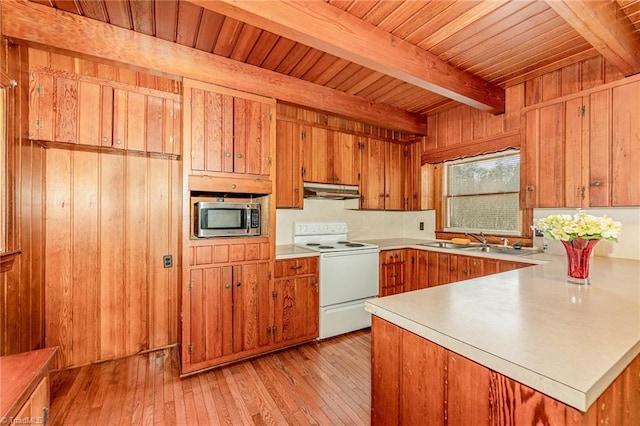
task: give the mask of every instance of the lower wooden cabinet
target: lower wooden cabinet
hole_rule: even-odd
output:
[[[507,260],[415,249],[394,249],[380,251],[380,274],[379,295],[384,296],[431,287],[484,276],[532,265],[527,263]]]
[[[270,331],[275,344],[291,344],[317,338],[319,334],[319,292],[318,259],[313,257],[279,260],[275,262],[275,277],[273,284],[272,297],[274,301],[274,321]]]
[[[181,373],[186,374],[264,353],[279,348],[318,338],[319,295],[318,290],[318,258],[301,258],[276,261],[273,274],[270,261],[247,261],[219,266],[214,264],[196,265],[191,266],[183,297],[182,327]]]

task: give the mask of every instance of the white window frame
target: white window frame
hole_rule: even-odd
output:
[[[517,154],[521,156],[521,151],[514,149],[494,153],[480,155],[457,160],[444,162],[444,169],[442,185],[442,207],[444,224],[443,225],[443,232],[458,233],[463,233],[468,232],[473,233],[482,232],[497,235],[501,235],[522,236],[522,209],[518,206],[517,221],[517,230],[507,230],[458,228],[449,226],[450,222],[449,203],[451,199],[449,192],[449,166],[454,165],[472,162],[488,160],[496,158],[511,156]],[[519,199],[520,186],[517,191],[509,191],[503,193],[509,193],[518,194]],[[520,166],[522,159],[520,156]]]

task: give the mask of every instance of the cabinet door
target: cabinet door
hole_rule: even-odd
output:
[[[418,265],[417,256],[418,249],[404,249],[403,257],[405,262],[404,273],[404,291],[410,291],[418,289],[417,276],[417,269]]]
[[[271,110],[270,105],[257,101],[234,97],[233,104],[233,172],[245,174],[266,175],[270,174],[269,160],[270,156],[270,116]]]
[[[613,136],[612,159],[612,174],[615,178],[612,189],[612,206],[636,206],[640,205],[640,154],[639,142],[640,138],[640,121],[639,117],[640,105],[640,82],[634,82],[623,86],[615,87],[612,94],[613,98]]]
[[[385,142],[378,139],[369,138],[362,141],[361,150],[361,169],[360,192],[362,196],[360,208],[365,209],[380,210],[384,209],[385,203]]]
[[[421,143],[414,143],[404,148],[405,155],[404,168],[403,206],[404,210],[421,210],[421,168],[420,164],[421,148]]]
[[[53,76],[44,73],[32,71],[30,75],[29,100],[29,138],[35,140],[54,140],[54,78]]]
[[[233,346],[234,352],[241,352],[269,345],[268,328],[270,324],[270,296],[268,276],[269,270],[269,262],[264,262],[233,266]]]
[[[416,284],[415,289],[421,289],[429,287],[429,260],[428,262],[429,252],[422,250],[417,250],[416,280]]]
[[[358,177],[360,173],[360,155],[354,135],[340,132],[333,132],[334,169],[334,183],[348,185],[358,185]]]
[[[233,97],[196,88],[190,88],[191,96],[190,103],[191,121],[184,126],[190,126],[191,139],[190,143],[191,147],[190,157],[191,170],[199,172],[233,172]]]
[[[48,376],[44,376],[40,381],[34,390],[19,411],[16,416],[11,418],[11,424],[31,424],[36,423],[40,420],[47,418],[48,414],[50,398],[49,395],[49,381]],[[42,423],[46,423],[44,420]]]
[[[276,144],[276,156],[279,167],[276,179],[276,207],[281,208],[301,208],[303,205],[303,188],[301,168],[302,144],[300,126],[290,122],[279,120],[276,125],[276,131],[277,135]]]
[[[386,143],[385,170],[385,210],[403,210],[403,172],[404,154],[403,145],[392,143]]]
[[[611,171],[611,155],[612,151],[611,138],[611,120],[612,116],[611,89],[590,94],[588,99],[589,123],[588,142],[589,162],[587,186],[589,206],[610,206],[612,182]]]
[[[303,132],[303,159],[304,181],[320,183],[332,183],[333,169],[333,150],[329,148],[329,143],[328,132],[326,129],[304,126],[302,130]]]
[[[588,147],[583,147],[583,124],[585,111],[586,107],[583,102],[583,98],[577,98],[566,102],[565,120],[564,151],[565,164],[564,165],[564,189],[565,197],[563,206],[568,207],[579,207],[583,206],[585,198],[585,184],[583,181],[583,172],[588,166]],[[548,192],[554,187],[549,187]]]
[[[290,341],[306,337],[312,338],[318,336],[318,323],[319,305],[317,277],[306,277],[274,280],[274,323],[275,327],[274,342]]]
[[[189,298],[190,325],[188,324],[190,336],[190,341],[184,342],[183,359],[189,359],[189,363],[195,364],[233,354],[233,325],[232,321],[233,293],[233,270],[231,266],[223,267],[200,268],[191,270]]]
[[[79,82],[78,102],[79,106],[78,111],[77,136],[76,143],[85,145],[100,146],[111,145],[113,134],[113,88],[96,83],[84,81]]]

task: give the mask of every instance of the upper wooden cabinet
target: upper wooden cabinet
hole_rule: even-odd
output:
[[[352,134],[308,126],[301,126],[300,133],[300,138],[302,145],[302,173],[304,181],[320,183],[355,185],[359,184],[359,152],[356,139]]]
[[[362,178],[360,183],[361,205],[361,209],[381,210],[385,210],[385,173],[386,143],[381,140],[373,138],[367,138],[360,141],[362,169]]]
[[[269,99],[204,83],[185,80],[184,87],[185,117],[185,149],[188,140],[189,151],[185,153],[185,167],[191,174],[212,175],[227,173],[263,176],[269,176],[271,172],[272,156],[271,143],[276,131],[271,124],[274,114],[275,102]]]
[[[30,85],[29,138],[36,140],[68,143],[99,147],[110,147],[142,152],[179,155],[181,148],[181,100],[179,95],[148,89],[107,82],[90,77],[58,71],[40,69],[31,71]]]
[[[281,208],[303,208],[303,184],[301,158],[302,156],[302,146],[301,142],[302,134],[301,125],[286,121],[278,120],[276,127],[277,142],[276,145],[276,157],[279,165],[276,183],[276,207]]]
[[[522,149],[522,197],[524,207],[531,208],[632,206],[640,205],[640,170],[636,166],[640,160],[637,141],[640,137],[640,122],[637,111],[640,106],[640,81],[601,90],[594,90],[583,96],[526,110],[524,117],[524,143]]]

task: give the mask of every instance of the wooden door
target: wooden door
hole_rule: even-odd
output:
[[[281,208],[301,208],[303,205],[303,186],[301,168],[301,151],[302,141],[300,140],[301,132],[299,125],[290,122],[279,120],[276,125],[276,157],[279,165],[276,180],[276,207]]]
[[[385,210],[403,210],[403,172],[404,154],[403,145],[394,143],[386,143],[385,170]]]
[[[428,262],[429,255],[428,251],[421,250],[417,250],[416,280],[416,289],[421,289],[429,287],[429,260]]]
[[[271,322],[270,317],[270,296],[268,276],[269,272],[269,262],[263,262],[238,265],[233,267],[233,346],[234,352],[241,352],[262,347],[269,345],[269,336],[267,330]]]
[[[333,132],[334,170],[334,183],[348,185],[359,185],[358,177],[360,173],[360,152],[357,145],[356,138],[351,134],[340,132]]]
[[[611,89],[589,94],[588,102],[588,121],[588,138],[585,142],[585,150],[589,153],[588,174],[586,182],[588,199],[588,205],[596,207],[611,206],[612,175],[611,177],[612,132],[611,126],[612,114]]]
[[[184,88],[190,92],[189,106],[190,112],[190,122],[184,124],[190,127],[190,154],[190,169],[195,172],[233,172],[233,100],[232,96],[213,92],[198,88]]]
[[[360,207],[363,209],[383,210],[385,205],[385,175],[384,171],[385,165],[385,143],[379,139],[369,138],[361,141],[361,178],[360,183],[361,203]]]
[[[404,177],[403,200],[403,210],[421,210],[421,168],[420,164],[421,148],[421,143],[414,143],[404,147],[404,153],[405,157],[404,162]]]
[[[563,206],[568,207],[582,207],[585,202],[585,195],[586,191],[583,179],[583,172],[588,166],[588,147],[583,147],[583,125],[586,107],[582,98],[576,98],[566,102],[565,109],[565,126],[564,156],[565,160],[564,169],[564,188],[565,198]],[[546,191],[551,191],[553,187],[549,187]]]
[[[328,130],[321,128],[305,126],[302,129],[304,181],[320,183],[332,183],[333,173],[333,150],[329,149],[329,143]]]
[[[275,329],[274,334],[274,343],[279,343],[285,341],[291,341],[309,336],[311,338],[317,336],[319,307],[317,278],[305,276],[274,280],[274,323]]]
[[[270,119],[271,109],[269,104],[257,101],[235,97],[233,101],[233,173],[261,175],[269,176],[270,172]]]
[[[404,291],[410,291],[418,289],[417,274],[417,270],[418,264],[417,257],[418,249],[404,249],[404,253],[403,255],[405,263],[404,274]]]
[[[233,268],[229,266],[192,269],[190,273],[189,308],[190,312],[189,337],[188,341],[183,341],[183,359],[188,359],[190,364],[196,364],[222,357],[233,353],[233,301],[234,283]]]
[[[625,85],[613,88],[613,135],[612,158],[612,175],[615,179],[612,185],[612,206],[640,206],[640,150],[639,146],[640,136],[640,82],[634,82]]]

